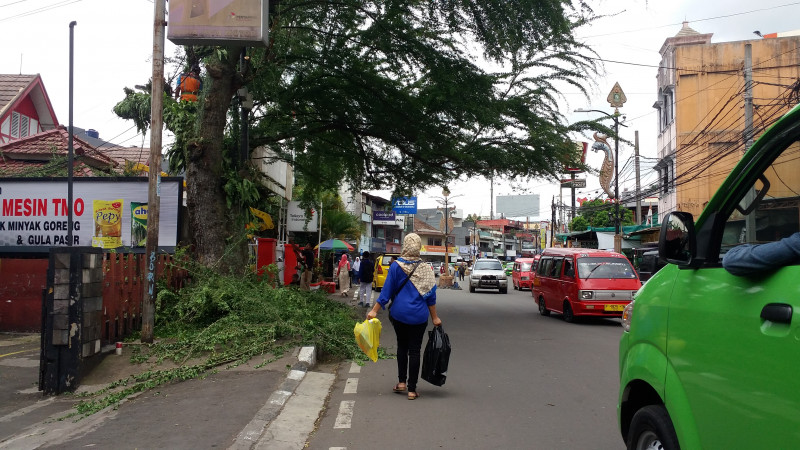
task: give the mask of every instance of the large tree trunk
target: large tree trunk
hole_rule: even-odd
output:
[[[222,272],[241,272],[245,266],[246,242],[237,243],[235,248],[226,250],[226,246],[236,244],[228,238],[236,234],[236,213],[227,207],[224,189],[223,166],[223,140],[227,118],[227,114],[233,95],[241,85],[241,78],[236,70],[237,57],[241,48],[228,48],[228,60],[211,64],[206,67],[208,75],[204,80],[212,84],[204,89],[205,93],[201,98],[198,107],[200,118],[198,140],[187,147],[186,170],[187,202],[190,226],[193,234],[193,251],[198,262],[207,267],[213,267]]]

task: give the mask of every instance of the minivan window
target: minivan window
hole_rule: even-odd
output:
[[[548,274],[550,266],[551,266],[553,261],[552,258],[542,258],[540,261],[538,271],[538,275],[542,276],[546,276],[546,274]]]
[[[385,266],[389,266],[391,264],[392,260],[392,256],[390,255],[384,255],[381,260],[381,265]]]
[[[627,279],[636,278],[635,271],[627,259],[610,257],[584,257],[578,259],[577,263],[578,269],[578,276],[583,279],[607,278],[608,279]]]
[[[531,269],[531,263],[520,263],[519,271],[530,271]]]
[[[548,276],[553,277],[559,277],[561,272],[562,262],[563,264],[563,258],[553,259],[553,264],[550,269]]]
[[[573,261],[570,259],[565,259],[564,266],[564,275],[565,277],[574,278],[574,272]]]

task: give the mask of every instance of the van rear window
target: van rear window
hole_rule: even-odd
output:
[[[532,270],[531,269],[531,263],[521,263],[520,267],[520,271],[524,271],[523,272]]]
[[[635,271],[628,260],[623,258],[601,257],[584,257],[578,259],[578,276],[583,279],[599,278],[622,279],[636,279]]]

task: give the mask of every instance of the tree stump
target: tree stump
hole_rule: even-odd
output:
[[[454,276],[443,274],[439,277],[438,287],[441,288],[451,288],[453,285]]]

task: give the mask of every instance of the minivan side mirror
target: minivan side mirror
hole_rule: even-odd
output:
[[[659,238],[659,257],[670,263],[681,265],[690,265],[693,259],[696,255],[696,235],[694,227],[694,220],[692,214],[685,212],[677,211],[668,213],[664,219],[662,225]]]

